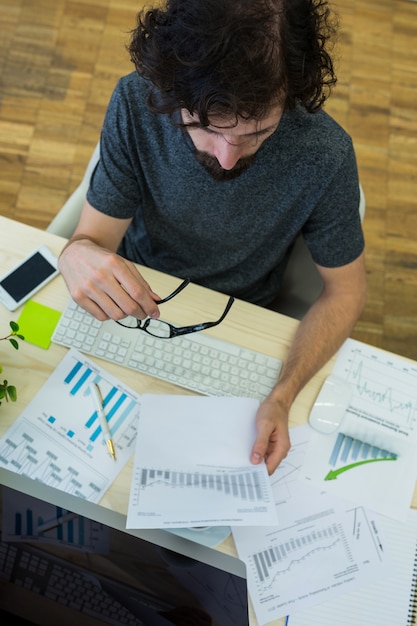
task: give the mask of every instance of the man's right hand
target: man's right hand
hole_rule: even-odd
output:
[[[74,301],[99,320],[103,321],[107,319],[119,320],[130,315],[142,320],[146,317],[159,318],[159,310],[155,301],[159,298],[136,268],[134,264],[114,252],[99,246],[88,238],[82,238],[71,241],[63,251],[59,260],[59,267],[72,297]]]

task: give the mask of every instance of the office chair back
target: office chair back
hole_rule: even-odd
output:
[[[99,144],[98,142],[88,164],[81,182],[65,203],[58,213],[46,229],[46,231],[66,238],[70,238],[76,228],[84,203],[88,189],[91,176],[94,169],[99,160],[100,152]]]

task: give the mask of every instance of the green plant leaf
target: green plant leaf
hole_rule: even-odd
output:
[[[19,325],[15,321],[10,321],[9,324],[11,331],[8,335],[4,337],[0,337],[0,341],[3,340],[8,340],[14,349],[19,350],[19,345],[18,340],[24,340],[24,336],[18,333],[19,329]],[[17,391],[15,385],[9,385],[7,380],[4,380],[2,384],[0,381],[0,405],[2,404],[1,400],[5,399],[7,403],[8,401],[15,402],[17,398]],[[0,373],[4,370],[0,364],[0,366]]]
[[[17,391],[15,386],[10,385],[10,386],[7,387],[7,393],[6,398],[7,400],[7,395],[12,402],[15,402],[17,398]]]

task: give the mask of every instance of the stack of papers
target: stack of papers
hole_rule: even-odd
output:
[[[92,501],[99,501],[134,451],[134,465],[126,527],[178,529],[231,526],[239,557],[247,564],[249,593],[260,625],[289,614],[307,615],[310,608],[324,602],[330,606],[344,594],[358,594],[363,587],[372,588],[397,575],[398,561],[391,554],[394,533],[408,517],[417,473],[416,366],[407,360],[349,339],[338,354],[333,373],[349,382],[354,394],[339,431],[330,435],[314,432],[308,424],[291,430],[292,450],[270,478],[264,463],[255,466],[248,461],[256,433],[255,418],[260,403],[250,398],[137,395],[75,349],[70,350],[47,382],[0,441],[0,465]],[[105,399],[104,409],[116,452],[116,462],[110,458],[90,389],[91,382],[99,383]],[[389,542],[383,534],[388,528]]]

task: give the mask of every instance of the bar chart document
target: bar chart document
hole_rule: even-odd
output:
[[[333,373],[350,383],[354,393],[339,430],[330,436],[314,432],[303,467],[305,479],[333,494],[346,498],[389,516],[401,520],[406,520],[413,494],[417,469],[417,456],[415,452],[417,441],[417,365],[413,362],[362,343],[348,339],[342,347],[335,362]]]
[[[118,381],[103,369],[76,350],[71,349],[57,367],[37,394],[5,434],[0,441],[0,464],[8,469],[93,502],[98,502],[129,459],[133,451],[140,408],[138,395]],[[90,388],[91,383],[99,384],[102,393],[104,409],[116,451],[116,460],[111,459],[104,439],[96,406],[93,400]]]
[[[251,449],[256,436],[255,419],[259,402],[253,399],[186,396],[165,396],[143,395],[141,399],[141,408],[127,521],[127,528],[168,528],[249,524],[254,525],[268,525],[277,521],[271,486],[265,464],[252,465],[249,460]]]

